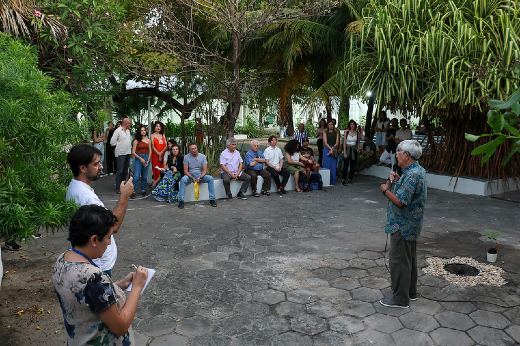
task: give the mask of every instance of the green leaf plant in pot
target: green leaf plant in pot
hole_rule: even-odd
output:
[[[498,251],[497,251],[499,244],[499,243],[495,241],[500,234],[500,232],[496,231],[490,231],[492,232],[487,232],[483,235],[488,239],[493,241],[496,242],[496,246],[489,249],[488,248],[487,255],[487,261],[492,263],[496,262]]]

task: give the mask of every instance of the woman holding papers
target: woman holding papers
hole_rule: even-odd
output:
[[[105,344],[110,345],[135,345],[131,324],[135,314],[141,291],[145,285],[149,270],[140,266],[135,273],[131,272],[121,281],[113,282],[109,276],[95,265],[92,259],[101,257],[110,242],[110,237],[114,223],[117,218],[108,209],[95,205],[86,205],[79,208],[77,212],[73,215],[70,223],[68,240],[70,241],[72,248],[60,255],[55,265],[52,278],[54,285],[63,313],[67,336],[67,345]],[[132,288],[127,298],[124,291],[132,282]]]

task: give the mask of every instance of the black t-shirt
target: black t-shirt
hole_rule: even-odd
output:
[[[368,156],[373,157],[375,156],[376,146],[374,142],[366,143],[366,141],[363,145],[363,150],[365,150],[366,151]],[[370,156],[370,152],[372,151],[374,152],[372,156]]]
[[[386,151],[390,153],[395,153],[397,148],[397,145],[395,141],[395,137],[397,129],[390,128],[386,134],[386,137],[388,137],[391,135],[395,136],[387,141],[388,143],[388,147],[387,145]]]
[[[302,146],[300,149],[300,155],[305,158],[308,159],[313,156],[313,149],[309,147],[306,149],[305,150]]]

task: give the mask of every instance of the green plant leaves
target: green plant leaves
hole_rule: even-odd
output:
[[[466,133],[465,132],[465,136],[466,140],[473,142],[474,142],[480,138],[481,136],[474,135]]]
[[[520,103],[520,89],[514,93],[507,101],[495,100],[491,100],[489,101],[489,105],[493,108],[500,110],[504,110],[510,108],[516,104]]]

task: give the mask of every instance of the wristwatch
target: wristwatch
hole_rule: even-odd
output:
[[[388,189],[386,189],[382,191],[383,195],[386,196],[386,191],[387,193]]]

